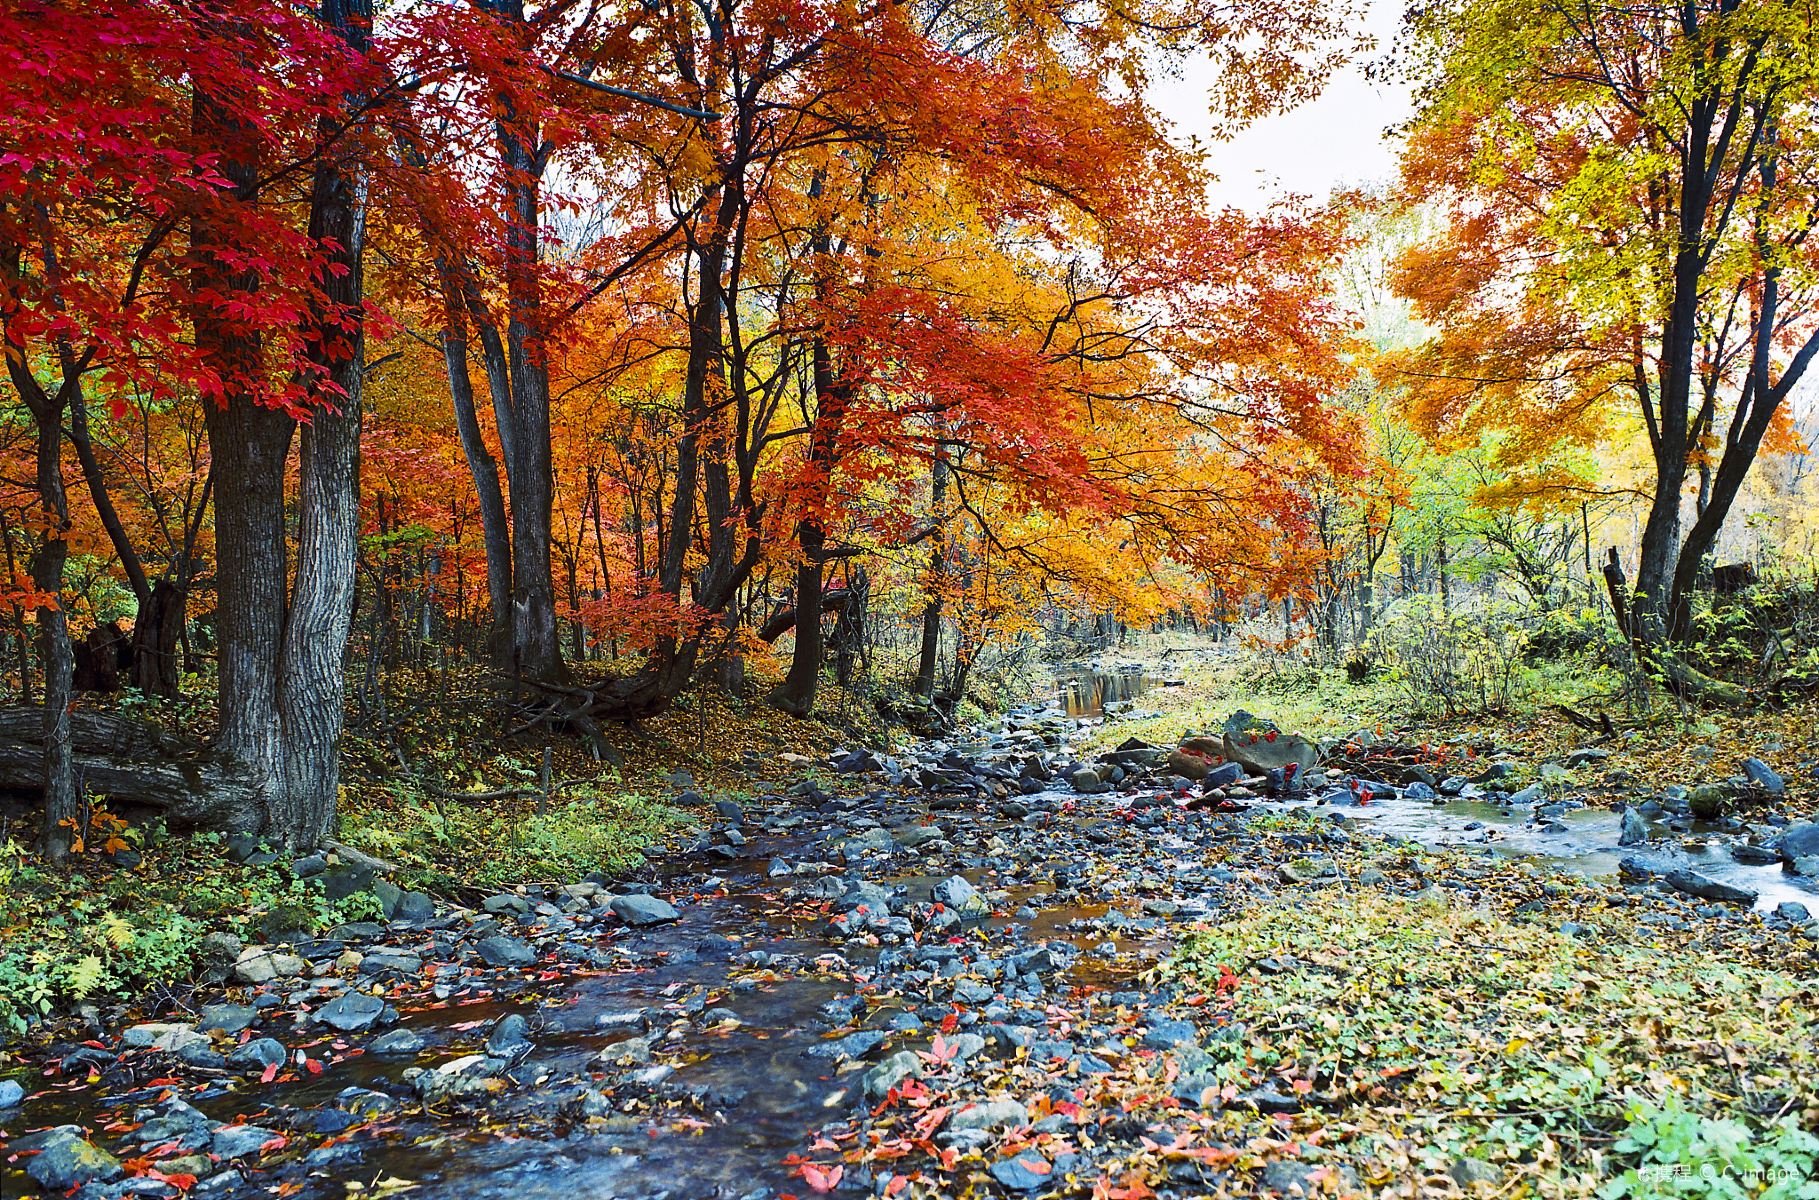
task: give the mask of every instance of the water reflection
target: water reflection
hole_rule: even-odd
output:
[[[1079,719],[1103,716],[1108,706],[1133,701],[1148,691],[1153,681],[1140,666],[1112,671],[1084,668],[1057,677],[1056,689],[1059,706],[1069,718]]]

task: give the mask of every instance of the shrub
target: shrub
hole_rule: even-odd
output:
[[[589,794],[553,804],[542,815],[522,804],[478,806],[456,802],[434,803],[413,790],[399,788],[391,797],[351,802],[342,815],[342,835],[351,845],[398,864],[411,884],[439,891],[469,886],[492,891],[531,881],[573,882],[594,871],[618,874],[644,864],[640,851],[668,832],[687,824],[690,818],[680,810],[638,794]]]
[[[79,855],[77,869],[67,874],[44,869],[15,841],[0,842],[0,1027],[21,1031],[29,1019],[47,1014],[60,1004],[132,991],[149,983],[174,983],[192,974],[203,937],[218,929],[255,941],[269,914],[281,911],[311,931],[378,914],[376,899],[365,894],[332,903],[325,900],[316,881],[297,878],[286,863],[243,867],[226,859],[224,839],[212,833],[171,839],[155,826],[120,830],[121,839],[144,851],[141,863],[133,869],[111,869],[99,856]]]
[[[1495,601],[1448,613],[1422,599],[1394,609],[1372,637],[1371,652],[1388,667],[1383,675],[1416,710],[1437,710],[1447,717],[1507,711],[1533,689],[1524,654],[1537,619],[1533,613],[1511,604]]]

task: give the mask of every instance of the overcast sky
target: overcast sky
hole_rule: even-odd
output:
[[[1296,194],[1322,201],[1335,186],[1378,182],[1393,177],[1398,142],[1385,131],[1408,116],[1409,99],[1404,89],[1371,83],[1364,78],[1365,55],[1336,74],[1319,98],[1284,115],[1263,120],[1230,142],[1212,144],[1210,162],[1219,179],[1210,191],[1214,204],[1256,210],[1285,195]],[[1203,61],[1186,65],[1180,77],[1156,80],[1148,99],[1186,136],[1199,134],[1204,140],[1211,125],[1206,109],[1211,65]],[[1391,45],[1403,0],[1372,0],[1367,30],[1377,38],[1379,54]]]

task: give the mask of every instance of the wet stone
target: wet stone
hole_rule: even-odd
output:
[[[916,1054],[910,1051],[901,1051],[890,1056],[861,1076],[861,1088],[866,1098],[875,1103],[884,1100],[891,1090],[904,1080],[921,1075],[921,1061]]]
[[[494,935],[482,939],[476,946],[476,951],[484,962],[491,966],[500,967],[528,966],[536,962],[537,956],[534,950],[523,940],[500,935]]]
[[[489,1055],[502,1059],[513,1059],[529,1051],[532,1047],[527,1020],[521,1014],[511,1013],[500,1018],[490,1032],[486,1042],[486,1048]]]
[[[379,1022],[385,1008],[385,1003],[381,997],[359,992],[347,992],[326,1004],[315,1014],[317,1021],[344,1032],[359,1032],[370,1028]]]
[[[38,1153],[25,1161],[26,1172],[47,1192],[60,1193],[94,1182],[111,1182],[123,1174],[122,1164],[113,1155],[96,1146],[72,1126],[54,1131],[38,1144]]]
[[[610,903],[611,911],[630,926],[645,927],[677,921],[681,918],[678,910],[666,901],[654,896],[635,894],[616,896]]]
[[[254,1039],[235,1049],[228,1058],[228,1064],[237,1068],[260,1070],[273,1066],[281,1066],[287,1059],[288,1053],[284,1045],[275,1039],[267,1037]]]
[[[212,1154],[224,1161],[231,1161],[257,1153],[274,1140],[281,1140],[281,1135],[271,1130],[255,1126],[243,1125],[222,1126],[215,1132],[210,1148]]]
[[[1028,1150],[994,1163],[988,1170],[993,1179],[1008,1190],[1019,1193],[1034,1192],[1049,1185],[1054,1172],[1053,1166],[1039,1151]]]
[[[375,1039],[368,1047],[369,1052],[375,1055],[390,1057],[401,1057],[412,1056],[420,1052],[426,1045],[425,1039],[412,1029],[401,1028],[392,1030]]]

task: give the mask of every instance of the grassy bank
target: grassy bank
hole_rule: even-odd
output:
[[[672,710],[642,725],[614,730],[607,745],[547,734],[502,738],[477,686],[465,695],[457,688],[404,717],[382,722],[349,715],[337,840],[395,866],[389,879],[402,887],[466,903],[521,884],[577,881],[593,873],[617,878],[642,871],[663,846],[695,829],[708,801],[762,791],[835,746],[882,745],[889,732],[855,706],[820,719],[796,721],[761,704],[736,704],[717,691],[687,695]],[[329,903],[317,878],[299,877],[290,860],[235,862],[219,834],[167,832],[159,821],[128,822],[98,802],[81,848],[67,870],[46,869],[28,850],[29,826],[0,844],[0,1035],[83,1001],[117,999],[186,984],[222,953],[219,934],[252,945],[298,929],[311,933],[381,915],[376,898],[366,893]],[[398,691],[434,695],[435,680],[400,681]],[[552,795],[543,795],[543,745],[550,745]]]
[[[1819,992],[1810,948],[1759,926],[1699,923],[1681,932],[1648,921],[1656,900],[1597,882],[1553,877],[1530,865],[1455,854],[1429,854],[1367,842],[1343,860],[1341,883],[1271,897],[1192,934],[1155,973],[1216,992],[1248,1036],[1216,1044],[1233,1079],[1271,1076],[1311,1101],[1282,1132],[1320,1145],[1373,1188],[1424,1180],[1443,1193],[1462,1181],[1501,1195],[1640,1197],[1812,1197],[1819,1139],[1805,1132],[1819,1126]]]

